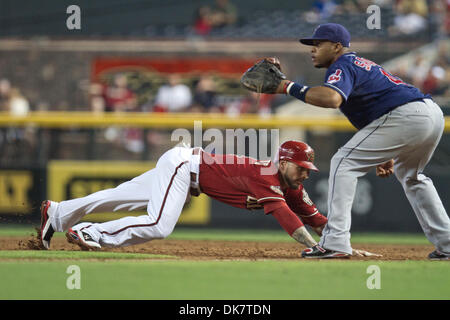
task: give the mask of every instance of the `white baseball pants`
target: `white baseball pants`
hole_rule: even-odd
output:
[[[127,246],[142,243],[154,239],[167,237],[173,230],[184,206],[190,187],[190,172],[199,173],[199,155],[192,155],[193,149],[187,148],[175,147],[162,155],[154,168],[131,180],[123,183],[115,188],[103,190],[81,198],[59,202],[51,217],[52,227],[57,231],[64,231],[75,225],[81,218],[87,214],[98,212],[106,212],[124,210],[129,211],[146,208],[148,215],[126,217],[116,220],[103,223],[83,223],[76,226],[77,230],[81,228],[102,246],[109,247]]]
[[[443,114],[439,106],[429,99],[425,99],[400,106],[366,126],[355,134],[332,158],[330,168],[328,200],[328,222],[319,243],[323,248],[352,254],[350,239],[351,211],[358,178],[365,175],[369,170],[391,159],[395,160],[394,169],[395,175],[401,184],[410,203],[427,238],[441,252],[450,253],[450,220],[438,194],[431,180],[422,173],[425,167],[431,158],[441,138],[445,124]]]

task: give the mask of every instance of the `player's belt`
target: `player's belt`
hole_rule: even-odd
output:
[[[199,196],[201,192],[198,179],[199,178],[197,173],[191,171],[190,174],[191,181],[190,186],[190,194],[193,196]],[[194,148],[192,154],[193,156],[200,155],[202,149],[200,148]]]
[[[193,155],[199,155],[202,149],[198,147],[197,148],[193,148],[192,156]]]

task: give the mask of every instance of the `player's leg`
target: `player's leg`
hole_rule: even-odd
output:
[[[82,225],[83,231],[87,232],[93,239],[101,245],[108,247],[127,246],[142,243],[153,239],[164,238],[170,235],[180,215],[184,205],[190,185],[190,166],[189,161],[192,153],[192,149],[180,148],[174,148],[165,153],[159,160],[153,172],[152,179],[145,185],[145,189],[149,192],[149,200],[147,208],[148,215],[136,217],[127,217],[116,220],[98,224]]]
[[[400,135],[396,135],[392,132],[396,127],[396,123],[401,118],[388,114],[376,120],[356,133],[333,157],[331,161],[330,168],[328,199],[328,222],[323,231],[319,245],[327,249],[351,254],[352,250],[350,241],[351,211],[356,190],[358,178],[363,176],[371,169],[391,159],[398,154],[399,151],[404,144]]]
[[[331,161],[328,188],[328,212],[327,217],[328,221],[323,231],[319,245],[327,249],[351,254],[352,250],[350,240],[351,214],[351,210],[357,186],[358,178],[364,176],[372,166],[377,164],[358,166],[358,158],[357,151],[352,155],[347,148],[341,148],[333,157]],[[376,163],[382,163],[381,159]]]
[[[41,206],[41,220],[40,239],[43,246],[48,249],[53,235],[54,231],[63,231],[67,230],[78,222],[81,218],[87,214],[97,212],[108,212],[120,210],[126,210],[131,211],[146,207],[148,203],[149,193],[146,188],[146,180],[150,181],[153,174],[151,170],[129,181],[125,182],[114,188],[103,190],[89,195],[85,197],[60,202],[48,201],[44,201]]]
[[[76,224],[82,218],[87,214],[98,212],[107,212],[123,210],[131,211],[146,208],[150,195],[147,186],[153,180],[154,170],[150,170],[129,181],[125,182],[114,188],[99,191],[84,197],[60,202],[58,203],[52,202],[53,208],[50,216],[53,228],[57,231],[64,231]]]
[[[432,108],[424,106],[423,102],[413,102],[400,107],[370,124],[358,132],[333,158],[330,169],[327,225],[324,229],[319,245],[327,249],[350,253],[350,238],[351,208],[356,188],[357,178],[363,175],[372,168],[393,158],[396,159],[401,154],[415,153],[420,155],[424,153],[419,142],[422,136],[424,140],[429,138],[427,130],[443,130],[438,126],[442,125],[442,113],[437,106]],[[444,228],[448,228],[442,220],[446,220],[443,212],[438,210],[433,214],[440,217],[438,223]],[[427,186],[428,195],[422,194],[429,199],[438,199],[437,193]],[[425,122],[431,117],[436,117],[440,119],[440,125]],[[404,185],[406,181],[400,169],[401,180]],[[437,144],[438,136],[430,140]],[[434,110],[434,114],[422,114]],[[401,168],[400,161],[397,165],[397,169]],[[429,185],[425,180],[420,184]],[[444,237],[449,240],[448,233]]]
[[[431,179],[422,173],[425,167],[431,158],[441,138],[445,124],[440,108],[435,104],[430,102],[428,106],[429,115],[409,117],[416,123],[411,125],[415,130],[416,143],[412,144],[410,152],[405,152],[399,155],[395,160],[394,172],[404,189],[407,197],[427,238],[436,246],[436,249],[442,252],[450,253],[450,219],[435,188]]]

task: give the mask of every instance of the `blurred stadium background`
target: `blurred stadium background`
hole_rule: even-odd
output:
[[[122,0],[71,1],[62,0],[26,1],[0,0],[0,223],[38,223],[39,205],[42,199],[61,200],[85,195],[101,189],[112,187],[149,169],[162,153],[178,142],[171,140],[171,133],[178,128],[193,129],[194,120],[202,121],[203,128],[280,129],[280,139],[304,139],[316,149],[316,160],[321,172],[313,175],[305,184],[310,196],[322,213],[326,214],[327,176],[330,157],[355,132],[338,111],[321,110],[285,96],[263,95],[259,97],[242,89],[239,83],[240,75],[257,60],[266,56],[278,56],[288,78],[311,85],[321,85],[325,70],[315,70],[309,63],[308,48],[297,43],[299,37],[311,34],[318,23],[335,22],[345,25],[352,34],[352,49],[361,55],[383,65],[386,69],[434,96],[446,115],[450,117],[450,0],[286,0],[282,2],[263,0],[126,1]],[[378,180],[373,172],[359,181],[353,212],[353,231],[422,232],[397,180]],[[195,199],[183,213],[179,223],[185,225],[227,228],[279,228],[274,220],[259,211],[251,212],[232,208],[203,196]],[[446,132],[426,173],[432,177],[446,207],[450,208],[450,145],[448,120]],[[381,8],[381,29],[368,30],[366,9],[373,3]],[[66,23],[72,14],[65,11],[75,3],[81,10],[81,30],[68,30]],[[95,221],[118,218],[118,213],[88,217]],[[273,136],[259,136],[260,143],[271,145]]]

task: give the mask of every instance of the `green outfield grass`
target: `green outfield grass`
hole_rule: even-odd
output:
[[[0,277],[0,299],[180,299],[184,300],[195,299],[259,299],[434,299],[450,299],[450,264],[445,261],[401,261],[311,260],[283,261],[270,260],[256,261],[187,261],[170,256],[130,253],[66,251],[0,251],[0,273],[6,276]],[[252,241],[292,241],[283,231],[236,231],[177,228],[170,238],[176,239],[245,240]],[[427,240],[420,234],[356,234],[352,236],[353,242],[369,243],[428,244]],[[33,232],[32,228],[19,228],[11,226],[0,228],[0,237],[25,236]],[[380,269],[380,289],[369,289],[367,285],[368,278],[373,275],[368,268],[375,265]],[[67,285],[71,278],[70,266],[78,266],[80,273],[80,289],[71,289]]]
[[[0,278],[0,299],[184,299],[368,299],[450,299],[449,278],[449,266],[447,262],[381,262],[359,261],[208,261],[127,260],[87,261],[82,259],[46,261],[39,260],[15,261],[8,260],[0,262],[0,272],[10,275]],[[368,275],[367,268],[371,265],[377,265],[380,269],[380,289],[368,289],[367,284]],[[66,273],[70,265],[77,265],[80,269],[80,289],[68,289],[67,284],[70,274]]]

